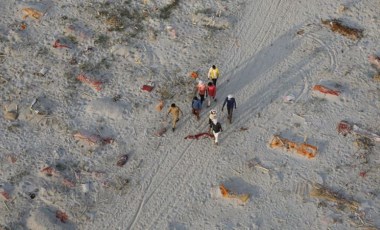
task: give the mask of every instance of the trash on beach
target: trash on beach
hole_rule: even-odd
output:
[[[190,77],[193,79],[197,79],[199,75],[198,74],[198,73],[194,71],[190,73]]]
[[[243,204],[247,203],[249,199],[249,194],[235,194],[231,192],[222,184],[219,187],[219,189],[223,198],[235,200],[237,200]]]
[[[18,112],[18,108],[17,105],[15,109],[8,109],[8,107],[5,107],[4,112],[4,118],[7,120],[13,121],[17,119],[19,114]]]
[[[168,26],[167,25],[166,30],[168,34],[171,39],[175,39],[177,38],[176,31],[172,26]]]
[[[35,9],[31,8],[23,8],[22,11],[23,15],[24,13],[23,19],[24,21],[27,17],[31,17],[37,20],[39,20],[43,15],[43,13]]]
[[[51,166],[47,166],[40,170],[40,172],[47,176],[51,177],[52,176],[56,176],[56,177],[60,175],[58,171],[52,167]]]
[[[316,85],[313,87],[313,91],[317,91],[323,94],[337,96],[339,96],[341,92],[337,90],[334,90],[324,86],[320,85]]]
[[[269,169],[265,167],[256,159],[252,159],[248,161],[248,167],[251,168],[255,168],[259,169],[265,173],[269,173],[270,171]]]
[[[14,163],[18,160],[17,159],[14,155],[9,154],[8,156],[7,154],[7,159],[9,163]]]
[[[148,81],[148,83],[143,85],[141,88],[143,91],[147,91],[150,92],[154,89],[155,85],[154,82],[150,81]]]
[[[103,82],[98,80],[93,80],[89,78],[83,74],[81,74],[77,76],[77,79],[82,82],[88,85],[98,92],[99,91],[101,90],[101,85],[102,87]]]
[[[155,108],[158,112],[162,111],[162,110],[164,106],[164,101],[162,100],[160,100],[158,104],[157,104]]]
[[[205,133],[201,133],[194,135],[189,135],[184,138],[185,139],[194,139],[199,140],[197,139],[203,138],[201,139],[209,137],[210,138],[214,138],[214,135],[207,132],[203,132]]]
[[[155,136],[160,137],[164,135],[166,133],[167,129],[166,127],[164,127],[160,128],[157,132],[154,133]]]
[[[58,210],[56,212],[56,218],[60,220],[62,223],[66,223],[68,220],[68,216],[65,212]]]
[[[291,102],[294,102],[295,98],[295,96],[291,94],[290,95],[284,96],[283,97],[283,101],[285,102],[289,102],[287,103]]]
[[[284,150],[299,154],[300,155],[304,156],[310,159],[315,157],[317,153],[317,147],[306,143],[297,143],[281,137],[277,135],[274,135],[270,144],[271,149],[272,148],[281,148]]]
[[[346,121],[343,120],[338,123],[337,128],[338,133],[343,135],[344,136],[345,136],[351,132],[352,130],[352,125]]]
[[[54,44],[52,46],[55,48],[69,48],[69,49],[71,48],[67,45],[62,44],[58,38],[57,40],[55,40]]]
[[[310,192],[310,196],[312,197],[324,199],[335,203],[339,205],[342,205],[346,207],[350,208],[351,211],[357,211],[359,208],[359,203],[355,201],[344,198],[339,194],[330,190],[331,189],[326,188],[319,184],[315,184]]]
[[[128,155],[126,154],[119,156],[119,158],[116,164],[117,166],[121,167],[125,165],[128,160]]]
[[[69,188],[71,188],[75,187],[75,182],[71,181],[70,179],[64,178],[62,182],[63,185]]]
[[[376,55],[375,55],[372,54],[368,56],[368,61],[372,64],[378,68],[380,68],[380,57],[379,57]]]
[[[103,145],[108,144],[112,144],[114,140],[112,138],[108,137],[103,137],[97,134],[89,134],[82,132],[78,132],[73,135],[76,140],[83,141],[89,145],[92,146],[98,144]]]
[[[336,19],[330,20],[325,20],[321,19],[321,23],[326,26],[330,28],[332,32],[338,33],[352,40],[358,40],[363,37],[363,31],[358,29],[349,27],[345,25],[343,25],[341,21]]]
[[[84,182],[86,183],[82,183],[81,186],[83,193],[88,193],[90,189],[90,182]]]
[[[358,126],[354,124],[352,124],[346,121],[343,120],[339,122],[337,126],[338,133],[343,135],[344,136],[351,133],[361,136],[363,136],[375,141],[380,142],[380,135],[377,134],[363,129]]]
[[[378,73],[373,76],[373,80],[376,82],[380,82],[380,73]]]
[[[0,196],[4,201],[8,201],[12,199],[11,198],[8,192],[4,191],[0,191]]]

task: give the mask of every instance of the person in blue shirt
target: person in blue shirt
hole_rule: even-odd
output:
[[[236,109],[236,101],[234,97],[232,96],[234,95],[229,94],[226,98],[224,102],[222,108],[222,112],[223,110],[225,105],[227,104],[228,119],[230,124],[232,123],[232,118],[233,110]]]
[[[200,112],[202,107],[202,103],[200,99],[197,99],[199,98],[195,96],[192,101],[192,112],[196,117],[199,122],[200,118]]]

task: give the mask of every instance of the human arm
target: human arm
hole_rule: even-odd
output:
[[[226,98],[222,106],[222,112],[224,108],[224,107],[227,102],[227,98]]]

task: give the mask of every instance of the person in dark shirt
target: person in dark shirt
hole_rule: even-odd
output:
[[[233,110],[236,109],[236,101],[234,97],[231,94],[227,96],[224,102],[222,108],[222,112],[223,110],[225,105],[227,104],[228,119],[230,124],[232,123],[232,118]]]
[[[192,112],[196,117],[199,122],[200,118],[200,112],[202,107],[202,103],[200,99],[197,99],[199,98],[195,96],[192,101]]]

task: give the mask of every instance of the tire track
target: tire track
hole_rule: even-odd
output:
[[[336,59],[337,59],[336,51],[331,48],[324,42],[320,39],[315,36],[312,35],[312,33],[308,34],[307,34],[304,36],[315,41],[321,45],[327,52],[329,56],[330,62],[330,67],[333,73],[334,72],[335,72],[337,68],[337,63]]]

